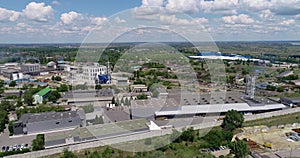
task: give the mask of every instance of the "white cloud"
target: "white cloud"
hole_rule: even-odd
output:
[[[53,3],[51,4],[56,5],[60,5],[61,3],[59,1],[55,0],[51,2]]]
[[[295,20],[293,19],[288,19],[290,20],[285,20],[280,23],[280,25],[288,25],[286,26],[291,25],[295,24]]]
[[[208,19],[206,18],[196,18],[193,20],[197,23],[203,24],[204,23],[208,23]]]
[[[178,18],[174,15],[160,15],[160,20],[163,24],[172,25],[189,25],[190,23],[190,21],[186,19],[180,19]]]
[[[237,14],[237,9],[236,11],[238,4],[239,0],[215,0],[211,1],[201,0],[199,6],[199,7],[207,13],[225,14]]]
[[[259,15],[260,18],[265,19],[272,19],[274,16],[274,14],[268,9],[261,11]]]
[[[249,16],[244,14],[239,14],[241,15],[235,15],[222,17],[223,22],[227,24],[250,24],[255,22],[255,20],[250,17]]]
[[[92,17],[91,19],[90,17],[91,23],[92,24],[97,25],[101,25],[107,21],[108,19],[105,17]]]
[[[268,9],[274,13],[274,14],[281,15],[295,15],[300,14],[300,1],[298,0],[241,0],[241,6],[245,7],[243,8],[248,8],[249,10],[256,11],[266,10]]]
[[[163,6],[164,2],[164,0],[142,0],[142,6],[148,6],[159,7]]]
[[[115,19],[114,17],[114,21],[117,23],[125,23],[126,21],[126,20],[119,18],[121,17],[116,17]]]
[[[166,5],[166,9],[167,9],[174,12],[178,12],[191,13],[195,13],[199,11],[198,5],[199,1],[200,0],[168,0],[167,4]]]
[[[60,18],[63,23],[68,25],[74,23],[74,21],[83,19],[83,16],[80,14],[76,12],[72,11],[69,11],[71,12],[61,14],[61,17]]]
[[[264,0],[241,0],[240,3],[243,7],[245,7],[246,10],[248,8],[250,10],[257,11],[266,10],[270,8],[272,6],[270,1]]]
[[[17,20],[19,18],[20,14],[20,12],[17,12],[12,10],[8,10],[4,8],[0,8],[0,21],[12,21],[12,22]]]
[[[45,3],[40,3],[32,2],[30,3],[29,3],[23,11],[23,15],[29,19],[35,21],[42,22],[46,22],[50,20],[53,17],[54,11],[50,5],[46,6]]]

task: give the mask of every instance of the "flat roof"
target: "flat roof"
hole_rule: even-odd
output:
[[[194,114],[199,113],[219,113],[226,112],[233,109],[238,111],[245,112],[261,111],[272,110],[287,108],[285,105],[281,104],[269,104],[262,106],[250,106],[249,104],[245,103],[234,103],[232,104],[226,104],[220,105],[220,104],[200,105],[201,106],[198,105],[182,106],[181,109],[177,110],[165,111],[159,111],[155,112],[155,116],[174,115]]]
[[[20,121],[24,123],[24,124],[29,123],[40,122],[52,120],[57,120],[70,118],[79,117],[79,116],[76,111],[67,111],[65,112],[47,112],[43,113],[29,114],[22,114],[19,120]]]
[[[76,90],[67,92],[63,97],[65,99],[71,99],[69,98],[76,99],[74,98],[78,99],[80,98],[82,99],[86,98],[103,97],[112,97],[114,93],[114,90],[112,89],[102,89],[98,90]]]
[[[127,121],[117,122],[102,124],[95,125],[83,127],[79,127],[69,132],[64,133],[59,135],[47,136],[46,137],[46,142],[60,140],[67,138],[74,137],[79,137],[81,140],[90,139],[102,138],[112,136],[134,132],[141,131],[149,130],[149,129],[146,123],[150,122],[149,121],[145,119],[141,119],[137,120],[131,120]]]

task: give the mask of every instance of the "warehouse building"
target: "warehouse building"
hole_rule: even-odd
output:
[[[284,105],[263,97],[247,98],[243,94],[239,93],[226,93],[226,95],[222,95],[205,93],[178,93],[180,94],[169,93],[168,98],[153,98],[145,100],[135,100],[131,101],[130,116],[132,119],[143,118],[153,119],[154,118],[168,118],[168,119],[184,117],[205,116],[208,114],[212,116],[216,116],[223,115],[229,110],[233,109],[238,111],[244,114],[255,114],[273,111],[282,110],[288,107]]]
[[[23,114],[18,121],[13,124],[13,130],[15,135],[22,134],[27,134],[45,132],[62,129],[74,128],[78,127],[82,124],[83,120],[81,120],[79,114],[75,111],[68,111],[66,112],[51,112],[32,114]]]

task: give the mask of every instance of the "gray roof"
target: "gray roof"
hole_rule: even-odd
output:
[[[155,112],[156,117],[157,116],[168,115],[182,115],[187,114],[206,113],[217,113],[226,112],[233,109],[238,111],[245,112],[261,111],[272,110],[288,108],[285,105],[281,104],[270,104],[262,106],[249,106],[249,104],[245,103],[235,103],[233,104],[227,104],[221,105],[223,104],[200,105],[182,106],[180,110],[168,111],[159,111]]]
[[[82,98],[99,97],[109,97],[113,96],[114,92],[114,90],[112,89],[102,89],[98,90],[78,90],[70,91],[65,94],[63,98],[65,99],[74,98]]]
[[[70,118],[79,117],[79,116],[76,111],[67,111],[65,112],[47,112],[43,113],[29,114],[23,114],[19,120],[25,124],[27,123],[40,122],[52,120],[58,120]]]

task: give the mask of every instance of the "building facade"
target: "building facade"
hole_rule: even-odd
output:
[[[33,63],[35,64],[29,63],[23,63],[21,66],[21,72],[25,73],[26,74],[35,75],[39,75],[40,71],[40,64],[38,63]]]
[[[100,65],[97,63],[92,64],[94,65],[88,66],[83,66],[82,69],[82,73],[81,77],[82,81],[83,81],[88,84],[90,85],[95,84],[98,79],[98,75],[102,75],[107,74],[107,70],[106,66]]]

